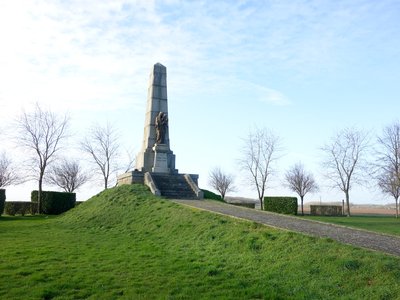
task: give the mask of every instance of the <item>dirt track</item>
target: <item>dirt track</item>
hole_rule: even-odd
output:
[[[215,201],[199,200],[173,200],[177,203],[217,213],[244,219],[274,227],[302,233],[313,236],[329,238],[336,240],[343,243],[378,251],[397,256],[400,256],[400,237],[375,233],[363,230],[359,230],[341,226],[319,222],[301,219],[295,217],[240,207]]]

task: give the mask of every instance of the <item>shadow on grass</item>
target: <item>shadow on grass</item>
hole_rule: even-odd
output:
[[[5,215],[1,216],[0,217],[0,222],[5,221],[22,221],[20,220],[27,221],[37,221],[45,219],[55,218],[57,216],[43,215],[35,215],[17,216],[11,216]]]

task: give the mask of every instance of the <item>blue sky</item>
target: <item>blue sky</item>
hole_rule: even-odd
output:
[[[281,137],[285,155],[277,164],[277,171],[266,194],[273,195],[292,195],[281,184],[283,176],[288,167],[300,161],[313,173],[321,187],[321,191],[305,199],[328,201],[343,199],[342,193],[327,189],[322,173],[320,148],[341,128],[355,126],[371,132],[373,138],[387,125],[399,118],[400,72],[400,1],[174,1],[16,1],[0,1],[0,107],[1,151],[10,149],[16,161],[21,161],[23,156],[8,140],[9,123],[24,110],[29,110],[36,102],[57,112],[70,114],[73,134],[69,146],[81,139],[88,127],[95,122],[104,124],[108,121],[120,130],[123,147],[139,151],[142,139],[149,72],[153,64],[159,62],[167,66],[171,148],[177,156],[176,163],[180,172],[200,173],[200,187],[207,188],[209,170],[216,166],[236,175],[237,195],[256,197],[257,193],[249,188],[237,165],[243,139],[254,126],[269,128]],[[378,191],[362,187],[352,190],[351,202],[385,203],[392,200],[384,197]],[[17,187],[8,187],[9,200],[26,200],[29,196],[32,183]],[[93,183],[78,192],[78,199],[84,200],[101,190],[101,184]],[[71,156],[80,156],[78,150],[70,149]]]

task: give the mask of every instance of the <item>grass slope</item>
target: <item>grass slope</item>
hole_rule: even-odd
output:
[[[389,234],[396,235],[400,235],[400,220],[390,216],[358,216],[346,217],[314,216],[308,216],[304,218],[307,218],[313,220],[341,225],[350,227],[363,229],[376,232]]]
[[[339,244],[331,240],[314,238],[270,228],[253,223],[196,210],[153,197],[143,186],[131,185],[107,190],[60,217],[0,217],[0,238],[1,244],[0,267],[0,299],[191,299],[195,298],[242,299],[398,299],[400,295],[400,259],[378,253]]]

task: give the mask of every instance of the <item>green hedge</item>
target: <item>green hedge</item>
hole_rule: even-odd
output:
[[[18,201],[7,201],[6,203],[5,201],[5,206],[4,213],[8,215],[14,216],[15,215],[20,215],[33,214],[35,213],[37,208],[37,203]]]
[[[290,214],[297,215],[298,207],[297,198],[295,197],[264,197],[264,210],[279,213],[286,214]]]
[[[310,215],[314,215],[333,216],[342,216],[343,214],[343,209],[341,205],[310,205]]]
[[[5,203],[6,197],[5,189],[0,189],[0,217],[3,214],[4,210]]]
[[[255,203],[249,203],[245,202],[247,203],[229,203],[229,204],[237,206],[245,207],[249,208],[253,208],[254,210],[255,206]]]
[[[70,209],[75,207],[76,199],[76,194],[74,193],[59,192],[49,191],[42,191],[42,213],[44,214],[57,215],[67,211]],[[37,204],[38,200],[38,191],[34,190],[31,194],[31,201]]]
[[[221,196],[214,193],[208,190],[202,189],[202,190],[204,194],[204,199],[210,199],[212,200],[223,201]]]

